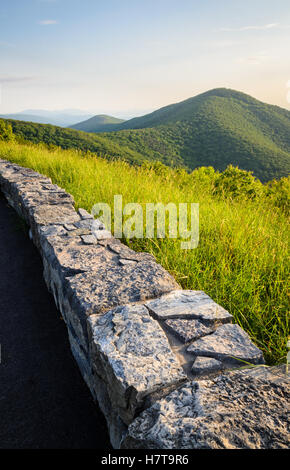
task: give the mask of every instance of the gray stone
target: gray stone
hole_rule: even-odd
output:
[[[186,379],[182,369],[180,365],[170,349],[167,338],[157,321],[151,318],[146,308],[141,305],[127,305],[109,311],[103,316],[92,316],[89,320],[92,332],[91,353],[94,369],[97,373],[106,383],[112,406],[118,413],[122,420],[128,424],[134,417],[137,410],[141,407],[145,397],[150,394],[166,387],[175,386]]]
[[[71,273],[77,274],[78,273],[88,271],[96,271],[111,263],[117,265],[117,260],[114,262],[114,255],[108,250],[101,246],[95,245],[96,246],[85,245],[80,236],[72,237],[64,236],[50,235],[41,230],[39,237],[42,251],[45,257],[59,272],[63,278],[71,275]],[[84,235],[83,237],[90,237],[93,235]],[[42,236],[44,232],[46,236]]]
[[[96,245],[85,245],[80,238],[70,238],[58,235],[57,225],[52,227],[50,232],[45,228],[39,228],[39,239],[45,267],[44,273],[46,282],[56,301],[61,311],[65,311],[65,315],[72,322],[82,342],[84,348],[88,348],[86,320],[88,315],[95,313],[101,313],[115,306],[148,299],[169,291],[176,287],[175,281],[161,266],[154,263],[138,263],[138,265],[120,265],[118,255],[104,246]],[[66,231],[62,226],[61,230]]]
[[[105,227],[103,223],[102,223],[97,219],[83,219],[73,225],[75,225],[76,228],[86,228],[91,230],[92,234],[96,233],[94,232],[96,231],[105,230]]]
[[[110,233],[110,237],[107,236],[108,232],[105,231],[105,227],[104,226],[100,221],[92,219],[82,219],[74,224],[76,230],[86,230],[97,238],[97,235],[101,232],[103,232],[99,238],[110,238],[111,234]]]
[[[4,172],[6,167],[7,167],[12,164],[7,160],[1,159],[0,160],[0,164],[1,172]]]
[[[92,228],[93,231],[98,230],[96,231],[101,230],[105,230],[106,228],[104,224],[98,219],[94,219],[93,221]]]
[[[95,230],[93,231],[94,235],[95,236],[97,240],[102,240],[112,238],[112,233],[107,230],[103,230],[103,229],[101,230]]]
[[[65,190],[61,188],[57,185],[52,183],[48,184],[46,183],[43,184],[42,182],[41,186],[43,190],[55,191],[58,192],[60,191],[65,192]],[[68,195],[72,197],[73,199],[73,196],[68,193],[65,193]]]
[[[118,410],[115,410],[111,403],[107,384],[92,370],[91,382],[92,386],[91,391],[92,395],[96,398],[99,407],[103,413],[106,419],[111,443],[114,449],[119,449],[122,438],[126,435],[128,427],[122,420],[118,414]]]
[[[290,384],[290,367],[288,367],[288,372],[285,364],[279,366],[269,367],[264,365],[260,366],[256,366],[249,368],[242,369],[241,372],[242,373],[255,378],[266,381],[270,380],[274,383],[279,384],[287,383]]]
[[[197,357],[194,362],[192,368],[192,373],[197,376],[208,375],[212,373],[220,372],[223,368],[223,363],[213,358],[203,357]]]
[[[54,189],[51,191],[43,190],[43,182],[46,181],[50,186],[49,179],[26,177],[17,172],[17,175],[13,174],[11,177],[9,174],[9,179],[5,179],[1,180],[1,188],[9,202],[26,221],[30,224],[30,212],[33,207],[45,204],[55,205],[56,204],[73,204],[73,198],[62,190],[55,191]]]
[[[18,171],[11,172],[6,173],[6,178],[1,177],[1,185],[4,192],[13,199],[14,203],[22,205],[22,210],[25,211],[27,216],[31,207],[46,204],[54,205],[57,204],[68,204],[73,205],[74,201],[73,197],[57,186],[52,184],[50,179],[38,174],[34,172]]]
[[[72,238],[77,237],[84,235],[91,235],[91,230],[87,228],[80,228],[70,231],[68,231],[66,235],[68,238]]]
[[[44,204],[31,208],[30,221],[32,225],[43,225],[62,224],[60,225],[68,224],[72,224],[78,221],[79,217],[75,211],[73,206],[68,204],[62,205],[48,205]]]
[[[69,326],[68,332],[71,350],[82,375],[82,376],[90,391],[94,400],[98,402],[98,405],[105,417],[107,422],[110,439],[112,445],[115,449],[119,448],[122,437],[126,434],[127,426],[122,421],[115,410],[112,407],[107,389],[107,385],[92,369],[87,357],[86,353],[83,349],[76,335],[72,333]]]
[[[187,291],[177,290],[158,299],[147,302],[146,305],[149,309],[151,313],[161,320],[180,318],[183,319],[199,319],[212,324],[227,323],[231,321],[232,317],[226,310],[217,304],[207,295],[201,291]]]
[[[91,235],[85,235],[81,236],[81,238],[84,243],[84,244],[89,245],[93,245],[97,244],[97,240],[95,236],[90,234]]]
[[[155,259],[151,254],[142,252],[140,253],[134,251],[125,245],[121,243],[109,243],[108,245],[111,250],[120,256],[120,258],[129,260],[142,261],[155,261]],[[115,240],[117,239],[112,239]]]
[[[13,193],[17,188],[21,189],[25,189],[25,186],[30,188],[34,185],[38,186],[40,184],[44,184],[51,185],[51,179],[32,171],[32,169],[30,173],[22,170],[17,170],[16,167],[12,168],[13,167],[6,167],[5,170],[1,169],[1,174],[0,176],[1,180],[1,184],[4,184],[6,188],[11,190]]]
[[[193,355],[211,357],[233,363],[241,366],[248,364],[263,364],[264,362],[262,353],[253,343],[245,331],[238,325],[227,324],[219,327],[213,334],[200,339],[194,342],[187,350],[189,352],[195,354]]]
[[[50,180],[44,177],[40,178],[30,178],[23,176],[21,178],[19,173],[17,176],[13,175],[11,179],[3,181],[4,187],[13,197],[18,198],[27,198],[31,197],[33,202],[33,192],[41,198],[44,198],[51,193],[52,194],[66,194],[73,202],[73,197],[60,188],[55,186],[51,183],[49,183]]]
[[[67,290],[66,286],[71,278],[82,272],[90,272],[94,271],[93,277],[96,278],[96,271],[105,267],[109,270],[110,265],[117,265],[116,255],[103,247],[95,245],[85,245],[80,238],[69,238],[62,236],[58,236],[60,231],[66,231],[62,226],[48,226],[39,228],[39,237],[44,266],[44,277],[49,290],[53,293],[56,303],[68,323],[72,324],[80,339],[84,348],[88,348],[87,337],[86,314],[79,310],[79,303],[75,301],[74,293],[71,292],[70,288]],[[81,302],[82,306],[86,302]]]
[[[53,294],[57,304],[69,323],[73,324],[84,348],[88,347],[86,318],[92,314],[104,312],[118,305],[145,300],[169,291],[176,287],[174,279],[159,265],[155,263],[140,263],[136,265],[120,265],[116,254],[102,246],[96,245],[86,245],[79,239],[67,239],[67,244],[63,244],[61,237],[44,237],[41,242],[44,264],[44,276],[49,289]]]
[[[117,252],[116,251],[111,249],[111,247],[113,247],[117,245],[121,245],[121,241],[119,239],[113,238],[109,238],[111,239],[99,240],[99,244],[106,247],[112,251],[116,256],[117,254]]]
[[[72,196],[61,190],[57,191],[53,190],[49,191],[50,190],[42,191],[40,186],[38,191],[31,191],[29,186],[25,191],[22,192],[25,194],[20,194],[21,201],[24,206],[28,209],[32,207],[37,207],[41,204],[50,205],[65,205],[63,204],[74,205],[74,200]]]
[[[73,224],[64,224],[64,227],[67,231],[71,231],[76,229],[76,226]]]
[[[214,379],[191,382],[155,403],[152,407],[146,410],[130,424],[128,432],[121,445],[121,449],[261,449],[268,449],[289,448],[289,416],[286,411],[289,405],[290,395],[289,384],[285,383],[278,385],[269,378],[266,382],[239,372],[232,372]]]
[[[87,351],[83,349],[81,345],[78,337],[75,331],[71,329],[71,325],[68,325],[68,336],[70,344],[71,351],[73,355],[75,360],[77,363],[83,378],[91,391],[91,393],[93,388],[91,382],[91,368],[90,361],[87,355]]]
[[[75,229],[81,229],[85,228],[91,230],[92,230],[93,224],[94,224],[94,220],[92,219],[83,219],[75,223],[74,224]]]
[[[48,225],[44,226],[39,226],[38,229],[38,234],[39,236],[42,240],[47,239],[55,239],[59,237],[66,236],[66,228],[61,225]]]
[[[93,216],[86,211],[85,209],[81,208],[79,208],[78,211],[78,213],[82,219],[93,219]]]
[[[89,315],[97,313],[102,313],[114,307],[132,302],[137,302],[146,301],[147,299],[157,297],[176,288],[176,283],[172,276],[159,265],[157,263],[145,261],[132,265],[121,266],[118,261],[113,259],[109,263],[106,257],[110,251],[100,247],[100,250],[106,250],[101,253],[103,261],[100,259],[94,271],[81,273],[67,279],[67,285],[68,293],[74,306],[80,315]],[[110,256],[114,256],[112,252]]]
[[[214,326],[207,326],[198,320],[188,319],[190,320],[184,319],[172,319],[164,321],[164,323],[168,330],[172,333],[183,343],[187,343],[191,341],[202,337],[211,333],[216,330]]]
[[[137,263],[137,261],[135,260],[119,259],[119,263],[124,266],[127,265],[133,265]]]

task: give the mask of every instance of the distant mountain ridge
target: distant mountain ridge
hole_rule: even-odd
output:
[[[167,106],[144,116],[124,121],[105,115],[98,115],[74,126],[79,128],[82,124],[90,133],[73,129],[15,121],[10,121],[16,134],[30,141],[58,145],[64,148],[76,148],[86,151],[90,151],[107,158],[121,158],[132,163],[139,164],[146,160],[153,161],[160,161],[167,165],[192,169],[203,166],[211,166],[218,170],[222,171],[230,164],[251,172],[263,182],[288,176],[290,172],[290,111],[282,108],[264,103],[238,91],[223,88],[209,91],[176,104]]]
[[[90,118],[92,115],[81,111],[72,109],[72,110],[51,111],[43,110],[26,110],[18,113],[4,114],[0,115],[0,118],[7,119],[11,119],[44,124],[49,124],[64,127],[68,127],[76,123]]]
[[[126,121],[121,119],[106,115],[102,114],[101,115],[97,115],[90,118],[86,120],[73,125],[67,127],[71,127],[70,128],[87,132],[106,132],[115,129],[115,127]]]

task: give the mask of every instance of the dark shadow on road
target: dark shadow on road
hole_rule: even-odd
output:
[[[1,353],[0,376],[0,448],[34,448],[109,449],[110,445],[104,417],[94,403],[71,354],[65,324],[56,308],[52,297],[48,292],[42,277],[42,264],[39,254],[27,235],[24,225],[13,210],[8,207],[5,199],[0,194],[0,333]]]

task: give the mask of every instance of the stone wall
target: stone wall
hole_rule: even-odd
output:
[[[72,353],[91,392],[106,418],[113,448],[186,448],[283,447],[287,445],[285,409],[286,396],[289,391],[286,376],[262,367],[249,368],[264,363],[262,353],[239,326],[232,323],[232,316],[202,291],[183,291],[171,275],[160,266],[150,254],[136,253],[111,236],[101,223],[83,209],[75,210],[73,197],[52,183],[50,179],[31,170],[0,160],[0,187],[9,203],[29,225],[31,236],[42,257],[46,283],[66,324]],[[245,407],[251,408],[251,413],[245,412]],[[275,421],[275,426],[269,425],[270,420]]]

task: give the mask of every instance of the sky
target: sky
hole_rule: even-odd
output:
[[[27,109],[45,109],[49,110],[78,109],[95,114],[104,113],[126,118],[143,114],[171,103],[177,102],[213,88],[226,87],[245,92],[263,101],[290,109],[290,0],[82,0],[0,0],[0,114],[18,112]]]

